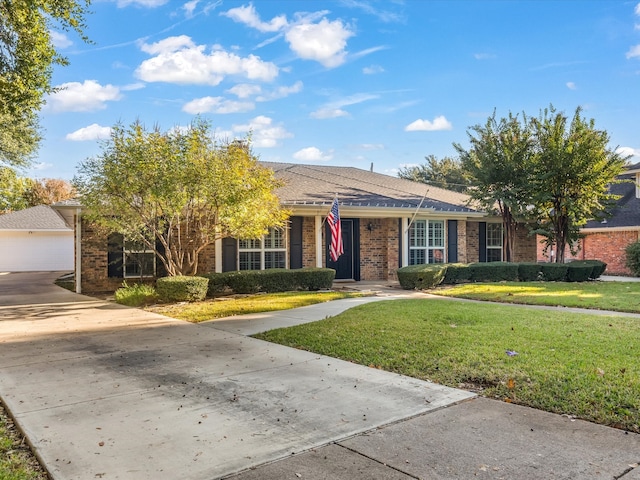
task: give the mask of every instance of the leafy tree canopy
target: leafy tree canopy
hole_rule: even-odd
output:
[[[435,155],[428,155],[426,158],[427,163],[416,166],[412,166],[401,168],[397,175],[401,178],[411,180],[459,192],[465,192],[469,185],[469,181],[468,176],[464,170],[460,161],[450,157],[445,157],[440,160]]]
[[[41,138],[37,114],[44,103],[44,95],[52,92],[51,79],[53,65],[67,65],[67,59],[57,53],[51,39],[51,29],[74,30],[86,41],[83,32],[85,27],[84,18],[90,1],[80,2],[69,0],[0,0],[0,164],[12,166],[22,166],[28,163],[35,152]]]
[[[199,255],[206,246],[224,237],[251,239],[260,237],[271,227],[284,227],[289,212],[282,210],[274,191],[280,184],[272,170],[262,167],[251,152],[248,142],[219,143],[213,138],[210,124],[197,118],[188,129],[175,129],[164,132],[157,127],[149,131],[137,121],[127,128],[120,124],[113,127],[110,139],[103,142],[101,154],[82,163],[74,182],[86,212],[84,217],[103,227],[105,231],[122,233],[128,241],[144,245],[160,259],[169,275],[195,275],[198,270]]]

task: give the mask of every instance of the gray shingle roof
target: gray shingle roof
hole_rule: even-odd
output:
[[[584,228],[605,228],[628,227],[640,227],[640,199],[636,197],[635,174],[622,174],[619,178],[623,180],[632,180],[631,182],[615,183],[610,186],[610,192],[622,197],[616,202],[615,207],[611,210],[612,216],[606,218],[606,222],[598,221],[589,221]],[[633,168],[637,170],[640,164],[636,164],[627,169],[630,170]]]
[[[41,205],[25,209],[0,215],[0,230],[71,230],[61,215],[49,206],[45,205]]]
[[[277,177],[285,182],[285,186],[278,189],[277,194],[284,205],[330,205],[337,194],[341,206],[366,207],[382,207],[416,209],[420,204],[422,209],[432,209],[438,211],[477,212],[467,206],[468,196],[459,193],[412,181],[351,167],[343,167],[293,164],[289,163],[261,162],[263,166],[273,169]]]

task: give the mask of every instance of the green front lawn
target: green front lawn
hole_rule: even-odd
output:
[[[463,284],[450,287],[439,287],[429,291],[435,294],[444,296],[496,302],[541,305],[573,307],[640,313],[640,282],[598,282],[567,283],[563,282],[519,282],[475,283]]]
[[[476,391],[483,395],[551,412],[568,415],[640,433],[640,364],[637,359],[640,342],[640,319],[537,310],[511,306],[454,302],[447,299],[417,299],[380,302],[358,306],[338,316],[317,322],[258,334],[258,338],[450,386]]]
[[[199,302],[154,306],[146,309],[170,317],[196,323],[230,316],[290,309],[328,301],[362,296],[362,293],[340,292],[293,292],[227,297]]]

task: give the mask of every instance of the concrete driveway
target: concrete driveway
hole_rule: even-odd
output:
[[[195,325],[71,293],[52,284],[58,273],[0,273],[0,396],[31,442],[53,479],[216,479],[342,439],[474,397],[469,393],[253,339],[235,332],[231,323]],[[334,312],[376,298],[330,304]],[[319,309],[302,311],[317,315],[324,315]]]

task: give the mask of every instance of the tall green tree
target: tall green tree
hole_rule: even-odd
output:
[[[0,214],[23,209],[28,207],[27,201],[24,195],[30,185],[30,179],[18,176],[14,169],[0,166]]]
[[[84,21],[89,1],[79,2],[71,0],[1,0],[0,5],[0,165],[23,166],[27,164],[36,150],[41,139],[38,113],[44,102],[44,96],[52,92],[51,77],[54,65],[67,65],[67,59],[57,53],[51,38],[51,29],[58,28],[65,31],[74,30],[84,41]]]
[[[428,161],[421,165],[405,167],[400,169],[398,176],[402,178],[427,184],[459,192],[465,192],[469,186],[469,179],[459,160],[447,156],[439,160],[435,155],[429,155],[424,158]]]
[[[198,272],[199,256],[207,246],[224,237],[253,239],[265,234],[270,227],[284,227],[289,212],[282,209],[274,190],[281,185],[272,171],[260,165],[247,142],[218,143],[213,137],[210,124],[197,118],[188,129],[174,129],[164,132],[157,127],[150,131],[138,122],[126,128],[119,124],[113,127],[110,138],[102,144],[102,153],[81,163],[74,184],[86,209],[85,217],[109,232],[120,232],[128,241],[154,251],[169,275],[194,275]]]
[[[467,173],[474,187],[468,190],[468,195],[488,212],[495,212],[502,217],[504,239],[503,247],[505,261],[514,261],[518,222],[526,213],[526,208],[530,203],[530,195],[528,179],[533,153],[533,138],[525,118],[521,119],[509,113],[509,117],[497,119],[495,111],[484,125],[475,125],[467,131],[470,146],[467,150],[459,144],[453,144],[459,155],[464,169]]]
[[[543,235],[547,247],[555,248],[555,262],[564,262],[566,247],[572,247],[580,236],[579,230],[590,219],[602,217],[616,198],[607,188],[623,170],[628,157],[623,157],[608,147],[610,138],[606,131],[595,129],[595,119],[587,120],[581,116],[582,111],[579,106],[571,119],[551,106],[541,111],[539,117],[531,119],[531,127],[536,143],[533,170],[529,180],[539,224],[536,233]]]

